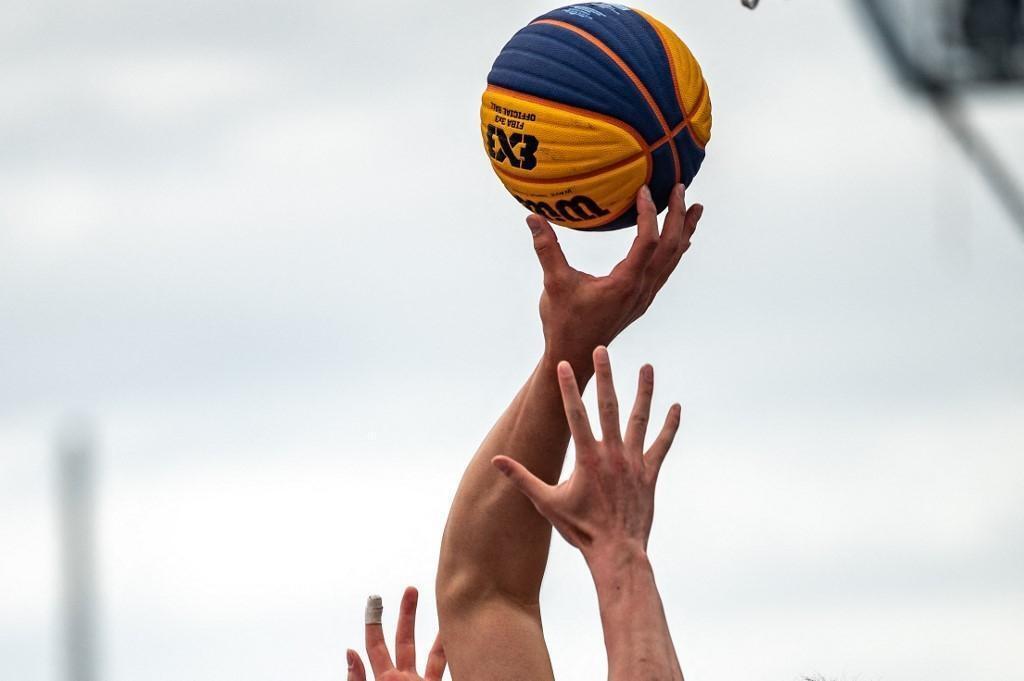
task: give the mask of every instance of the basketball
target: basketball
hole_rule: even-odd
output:
[[[667,206],[671,190],[678,182],[689,186],[701,166],[710,137],[712,120],[710,94],[699,64],[684,43],[671,29],[642,11],[611,3],[586,3],[559,8],[541,16],[516,33],[492,63],[481,105],[481,133],[492,167],[503,185],[524,207],[554,223],[579,230],[602,231],[621,229],[637,224],[635,197],[642,185],[648,184],[659,213]]]

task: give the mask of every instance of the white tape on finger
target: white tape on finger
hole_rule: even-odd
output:
[[[377,595],[371,595],[367,601],[365,612],[365,624],[369,625],[373,624],[377,625],[381,624],[382,613],[383,609],[381,596]]]

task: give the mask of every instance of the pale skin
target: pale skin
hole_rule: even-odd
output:
[[[490,461],[499,456],[524,468],[542,482],[553,486],[560,476],[570,436],[569,424],[564,414],[558,368],[561,361],[571,363],[577,397],[594,372],[592,349],[606,345],[647,310],[687,250],[704,208],[698,204],[687,208],[682,185],[673,192],[660,234],[655,207],[645,187],[637,196],[638,233],[626,257],[607,276],[597,277],[572,269],[565,259],[551,225],[535,214],[527,219],[544,276],[544,290],[539,304],[546,348],[533,373],[489,433],[468,466],[454,500],[442,544],[437,581],[438,610],[443,643],[455,681],[543,681],[554,678],[542,628],[539,593],[549,550],[551,524],[530,500],[504,479]],[[598,551],[588,557],[601,598],[601,583],[639,589],[632,597],[650,616],[656,597],[645,554],[615,550],[607,554],[621,560],[604,560]],[[624,634],[606,630],[606,642],[619,652]],[[604,621],[617,607],[607,596],[601,604]],[[629,571],[610,570],[613,563]],[[618,546],[613,542],[598,542],[603,546]]]
[[[441,681],[446,665],[445,653],[439,636],[435,641],[427,657],[423,676],[418,675],[416,661],[415,622],[418,600],[418,591],[413,587],[408,587],[404,592],[400,607],[395,642],[395,657],[393,661],[383,632],[383,625],[367,623],[365,627],[365,643],[367,656],[375,681]],[[356,651],[349,649],[347,653],[348,674],[347,681],[366,681],[367,677],[364,662]]]
[[[571,366],[566,361],[559,364],[557,372],[566,415],[576,447],[576,464],[570,479],[556,486],[548,485],[515,460],[502,455],[491,462],[502,472],[570,544],[581,550],[596,584],[611,681],[635,679],[683,681],[682,674],[646,551],[654,515],[655,486],[662,465],[680,426],[681,405],[673,405],[657,438],[645,453],[644,449],[654,384],[653,368],[646,364],[640,371],[636,398],[624,435],[620,433],[618,404],[612,381],[611,367],[607,349],[599,346],[593,354],[602,438],[595,439]]]
[[[576,448],[576,464],[570,479],[557,486],[548,485],[512,458],[498,455],[491,461],[554,527],[584,555],[597,588],[611,681],[634,679],[684,681],[646,551],[653,520],[655,488],[662,465],[680,424],[680,405],[673,405],[657,438],[645,453],[644,449],[654,385],[654,369],[646,364],[640,371],[636,398],[625,433],[620,435],[618,407],[607,349],[600,347],[593,353],[602,437],[595,440],[571,365],[561,362],[556,370],[565,413]],[[393,663],[380,624],[366,624],[366,649],[376,681],[440,681],[447,663],[440,636],[429,652],[423,677],[416,672],[415,617],[418,593],[410,586],[403,597],[396,635],[396,657]],[[356,651],[348,650],[348,681],[366,681],[366,670]]]

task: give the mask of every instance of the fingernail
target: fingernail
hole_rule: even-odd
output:
[[[649,187],[645,184],[640,191],[642,197],[647,201],[653,202],[652,196]]]
[[[703,214],[704,210],[704,206],[701,204],[697,204],[695,208],[697,212],[697,220],[699,221],[701,218]]]
[[[641,377],[647,382],[651,382],[653,379],[653,367],[649,364],[645,364],[641,369]]]
[[[531,216],[532,217],[528,217],[526,221],[530,229],[532,234],[535,236],[539,234],[541,230],[541,225],[537,224],[535,219]]]
[[[678,198],[683,199],[685,196],[685,186],[681,183],[676,185],[675,192]]]
[[[566,361],[563,361],[558,364],[557,371],[559,375],[567,377],[572,374],[572,369],[570,364]]]
[[[355,663],[354,658],[354,653],[351,649],[346,652],[347,665],[349,670],[353,669]]]

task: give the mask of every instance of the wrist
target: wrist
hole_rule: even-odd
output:
[[[622,540],[608,543],[597,543],[587,548],[583,553],[594,580],[599,589],[605,583],[617,583],[628,576],[653,572],[644,546],[639,540]]]
[[[570,344],[546,342],[541,361],[542,367],[553,375],[559,362],[568,361],[572,367],[578,383],[581,389],[592,377],[594,372],[592,355],[594,348],[584,349],[575,347]]]
[[[613,650],[636,647],[644,636],[645,625],[639,623],[653,621],[652,616],[660,602],[652,568],[645,551],[638,545],[630,544],[604,548],[601,552],[585,554],[596,588],[599,608],[610,658]]]

